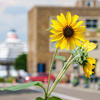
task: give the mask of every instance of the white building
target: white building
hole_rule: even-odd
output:
[[[4,62],[2,61],[9,62],[9,61],[13,62],[15,59],[16,58],[21,54],[23,53],[27,53],[28,51],[28,47],[26,43],[21,41],[18,37],[15,31],[16,30],[12,30],[8,32],[7,35],[6,40],[2,43],[0,45],[0,62]],[[4,77],[7,76],[7,71],[6,68],[7,70],[7,65],[4,65],[0,64],[0,77]],[[18,75],[17,71],[13,68],[14,67],[10,65],[10,75],[16,77]]]
[[[0,45],[0,59],[4,59],[15,58],[19,55],[23,53],[27,53],[28,50],[27,45],[26,43],[21,41],[18,37],[15,31],[16,30],[12,30],[7,33],[7,37],[5,41],[1,44]]]

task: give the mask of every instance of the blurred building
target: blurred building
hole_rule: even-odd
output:
[[[48,72],[49,70],[53,55],[55,51],[55,44],[56,42],[51,43],[50,40],[49,35],[52,34],[48,31],[45,30],[50,27],[51,21],[51,19],[56,19],[56,16],[60,14],[62,12],[66,17],[66,13],[69,11],[70,11],[72,15],[78,14],[79,18],[78,20],[80,20],[84,21],[82,25],[86,25],[87,31],[84,33],[86,37],[90,39],[90,41],[91,41],[98,44],[97,48],[93,51],[92,50],[89,54],[90,57],[94,57],[97,61],[96,67],[94,71],[96,76],[100,76],[100,39],[100,34],[96,32],[96,28],[100,28],[100,1],[96,0],[77,0],[76,5],[75,7],[55,7],[41,6],[37,6],[33,8],[29,11],[29,15],[28,20],[29,20],[28,27],[28,43],[29,47],[28,58],[28,71],[31,73],[41,72],[44,71]],[[53,66],[53,71],[51,72],[57,73],[60,71],[64,64],[64,62],[60,60],[56,59]],[[56,54],[60,56],[65,56],[67,60],[70,55],[70,53],[64,49],[65,50],[58,50],[60,51]],[[68,71],[73,72],[77,71],[77,67],[78,65],[73,63],[68,69]],[[80,66],[79,73],[82,74],[83,74],[82,68]]]
[[[0,59],[7,59],[11,58],[14,59],[19,55],[23,53],[27,53],[27,48],[28,50],[27,45],[26,43],[21,41],[18,37],[15,30],[12,30],[7,33],[7,37],[5,41],[1,44],[0,45]]]
[[[4,42],[0,44],[0,69],[2,69],[6,70],[6,66],[7,67],[9,68],[12,64],[13,65],[15,58],[17,58],[20,54],[25,53],[27,53],[28,49],[27,44],[26,43],[21,41],[18,37],[15,30],[12,30],[7,33],[7,37],[5,41]]]

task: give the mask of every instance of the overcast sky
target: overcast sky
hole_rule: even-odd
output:
[[[27,29],[28,31],[27,24],[28,20],[27,17],[28,15],[27,14],[30,9],[36,5],[44,5],[48,6],[46,5],[53,6],[74,6],[76,2],[76,0],[0,0],[0,43],[2,43],[6,38],[7,32],[12,29],[15,29],[18,36],[21,40],[27,42]]]

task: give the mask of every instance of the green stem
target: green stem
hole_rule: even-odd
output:
[[[65,69],[60,75],[60,77],[56,80],[58,81],[54,82],[53,86],[51,88],[48,94],[48,98],[52,92],[61,78],[62,78],[63,75],[66,71],[73,61],[79,57],[80,56],[77,56],[73,58],[69,63]],[[67,64],[63,65],[66,66],[66,65]]]
[[[50,69],[49,76],[47,89],[47,93],[48,93],[50,81],[51,74],[53,65],[55,59],[56,53],[57,55],[58,48],[57,48],[53,56],[53,57]]]
[[[63,71],[68,63],[72,57],[73,55],[71,53],[71,55],[67,61],[64,65],[57,77],[55,81],[56,83],[56,81],[59,77],[60,75]]]

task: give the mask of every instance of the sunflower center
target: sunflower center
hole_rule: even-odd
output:
[[[74,32],[72,28],[68,27],[67,26],[64,30],[64,35],[67,39],[67,37],[71,37],[72,36]]]

